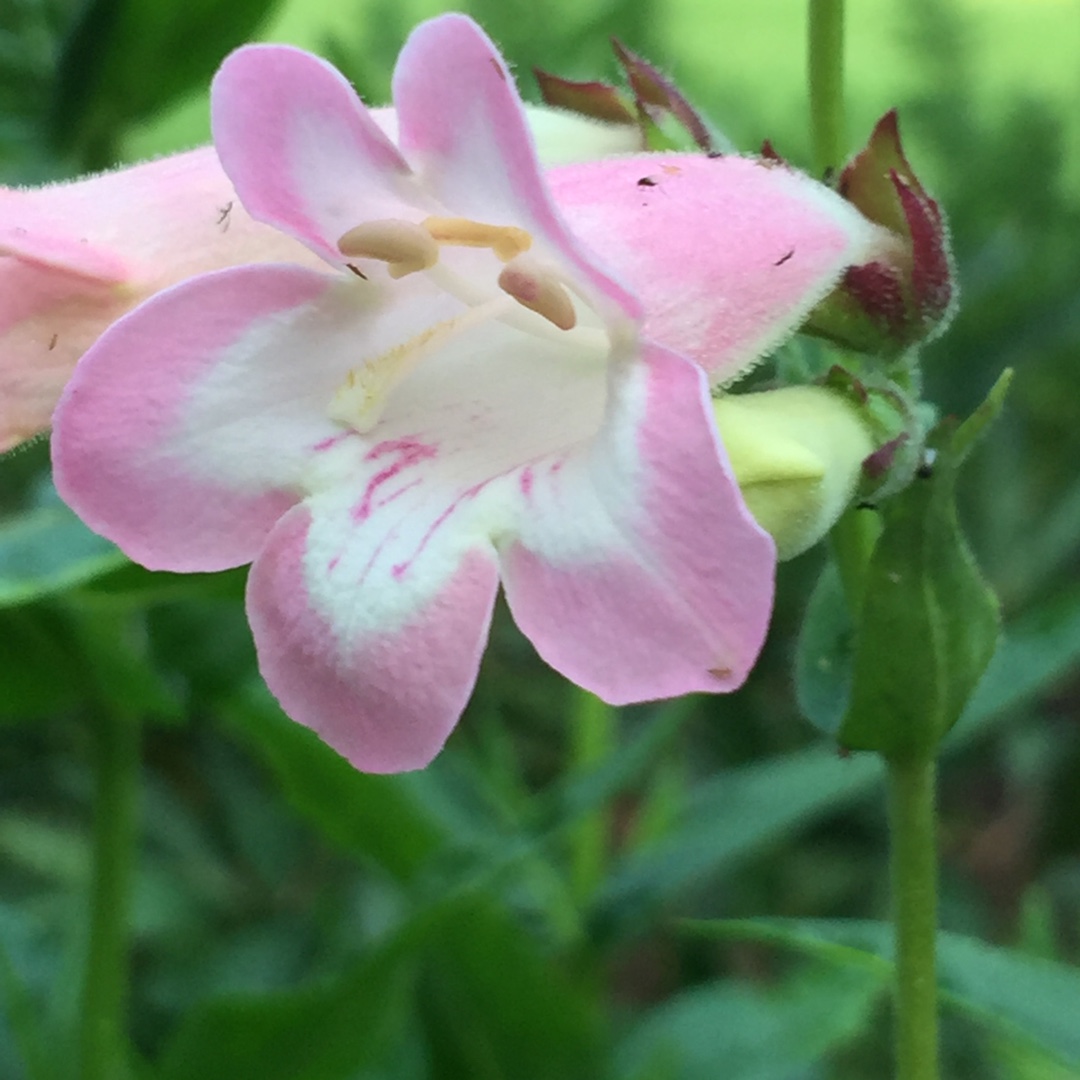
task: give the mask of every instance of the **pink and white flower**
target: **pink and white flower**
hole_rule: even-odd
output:
[[[158,291],[195,275],[244,261],[293,260],[319,266],[319,260],[292,238],[253,220],[244,212],[211,147],[204,148],[75,182],[24,190],[0,188],[0,452],[48,428],[57,400],[76,363],[107,326]]]
[[[774,546],[745,508],[714,428],[706,369],[727,380],[789,332],[844,271],[877,242],[877,229],[811,181],[752,161],[673,155],[618,159],[609,166],[575,166],[554,179],[561,215],[541,174],[514,84],[494,46],[469,19],[449,14],[419,27],[406,43],[393,78],[399,142],[391,142],[333,67],[294,48],[254,45],[231,55],[214,81],[212,104],[216,151],[249,215],[297,239],[326,263],[322,270],[287,263],[244,266],[206,274],[163,291],[111,327],[80,363],[55,415],[54,460],[58,489],[87,522],[144,566],[208,572],[252,561],[247,603],[263,676],[285,709],[363,770],[386,772],[422,767],[443,745],[472,691],[500,580],[514,618],[550,665],[611,703],[736,688],[757,656],[771,607]]]

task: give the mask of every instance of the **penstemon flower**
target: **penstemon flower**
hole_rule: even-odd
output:
[[[551,174],[561,215],[540,171],[515,87],[498,52],[470,19],[448,14],[414,31],[393,76],[399,140],[392,143],[332,66],[287,47],[247,46],[226,60],[212,87],[213,128],[218,156],[248,214],[305,244],[325,265],[261,264],[207,273],[160,293],[112,326],[80,362],[55,415],[54,460],[58,489],[87,522],[145,566],[182,571],[216,571],[253,560],[247,600],[262,673],[284,708],[362,769],[384,772],[423,767],[443,745],[471,693],[500,580],[515,620],[552,667],[609,701],[621,703],[739,686],[760,648],[771,605],[775,546],[746,509],[717,436],[707,379],[728,381],[792,330],[849,264],[867,259],[881,233],[833,194],[790,171],[743,159],[680,155],[637,156]]]
[[[78,359],[112,322],[160,290],[197,274],[234,265],[266,261],[292,261],[319,268],[324,262],[286,233],[253,220],[243,208],[211,145],[146,163],[69,182],[28,189],[0,188],[0,453],[47,429],[57,400]],[[530,106],[526,116],[545,164],[550,165],[640,149],[640,137],[624,126],[606,125],[554,109]],[[393,109],[371,109],[370,116],[392,138],[398,126]]]

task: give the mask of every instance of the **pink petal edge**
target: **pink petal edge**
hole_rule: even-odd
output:
[[[590,449],[585,474],[549,501],[549,512],[523,519],[520,538],[501,553],[505,595],[517,623],[549,665],[614,705],[670,697],[698,690],[725,691],[741,684],[757,656],[767,629],[773,591],[774,545],[748,514],[718,442],[702,372],[688,361],[656,346],[646,346],[645,362],[632,373],[614,377],[606,429]],[[530,483],[560,484],[560,478],[537,471]]]
[[[310,507],[301,504],[280,521],[254,565],[248,581],[248,613],[255,639],[262,676],[289,716],[316,731],[320,737],[363,772],[393,773],[425,767],[444,745],[472,693],[486,641],[497,588],[497,567],[491,551],[478,548],[468,551],[438,589],[396,629],[385,633],[349,633],[349,607],[364,604],[364,590],[338,595],[337,611],[319,611],[311,595],[308,576],[321,571],[309,563],[307,540],[312,521]]]
[[[253,45],[241,47],[224,60],[210,88],[212,128],[217,154],[249,215],[298,239],[334,266],[343,265],[336,241],[361,221],[402,215],[402,185],[410,176],[410,168],[342,74],[329,63],[301,49],[277,45]]]
[[[298,267],[263,265],[235,268],[201,276],[164,291],[112,325],[80,362],[56,409],[52,450],[55,482],[62,497],[91,528],[115,542],[132,559],[152,569],[208,572],[250,562],[276,520],[296,501],[297,495],[267,483],[243,483],[229,477],[229,463],[273,461],[287,451],[280,429],[266,433],[263,447],[221,444],[221,431],[207,427],[197,436],[183,430],[193,391],[254,328],[276,324],[316,302],[335,281],[330,276]]]

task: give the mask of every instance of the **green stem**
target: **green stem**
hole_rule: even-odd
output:
[[[587,903],[605,875],[610,839],[610,822],[607,808],[600,805],[575,826],[571,841],[571,880],[573,896],[581,904]],[[595,767],[612,751],[616,739],[615,710],[587,691],[578,691],[577,706],[571,719],[571,749],[574,769],[583,772]]]
[[[935,784],[936,766],[933,759],[889,760],[888,765],[892,895],[895,939],[895,1032],[897,1080],[938,1080],[938,1011],[936,969],[937,873]]]
[[[90,942],[82,989],[80,1040],[81,1080],[116,1080],[127,1075],[126,1027],[129,957],[130,902],[135,850],[140,734],[137,720],[107,705],[98,707],[94,719],[95,802],[93,832],[93,872],[90,900]]]
[[[845,119],[843,81],[843,46],[844,0],[809,0],[809,51],[808,62],[812,137],[815,166],[819,174],[824,176],[837,169],[846,156]]]

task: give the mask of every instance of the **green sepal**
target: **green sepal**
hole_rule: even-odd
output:
[[[851,749],[874,750],[890,757],[931,756],[961,714],[995,651],[1001,627],[998,599],[984,581],[960,527],[954,503],[958,469],[981,434],[1000,411],[1012,373],[1004,373],[982,406],[958,429],[939,428],[930,444],[936,454],[932,464],[903,492],[887,502],[882,510],[883,528],[867,567],[854,664],[851,702],[838,734],[841,744]]]
[[[932,755],[963,711],[995,650],[1001,626],[997,598],[984,581],[962,533],[955,506],[955,488],[959,468],[983,432],[1000,412],[1012,373],[1005,372],[977,411],[962,425],[940,424],[929,440],[931,460],[907,488],[887,501],[881,509],[881,532],[859,577],[850,672],[850,693],[839,724],[819,714],[815,719],[847,749],[875,751],[892,758]],[[821,659],[812,659],[816,648],[839,645],[846,635],[834,625],[820,636],[810,624],[816,612],[835,609],[821,601],[812,610],[800,644],[804,671],[821,669]]]

